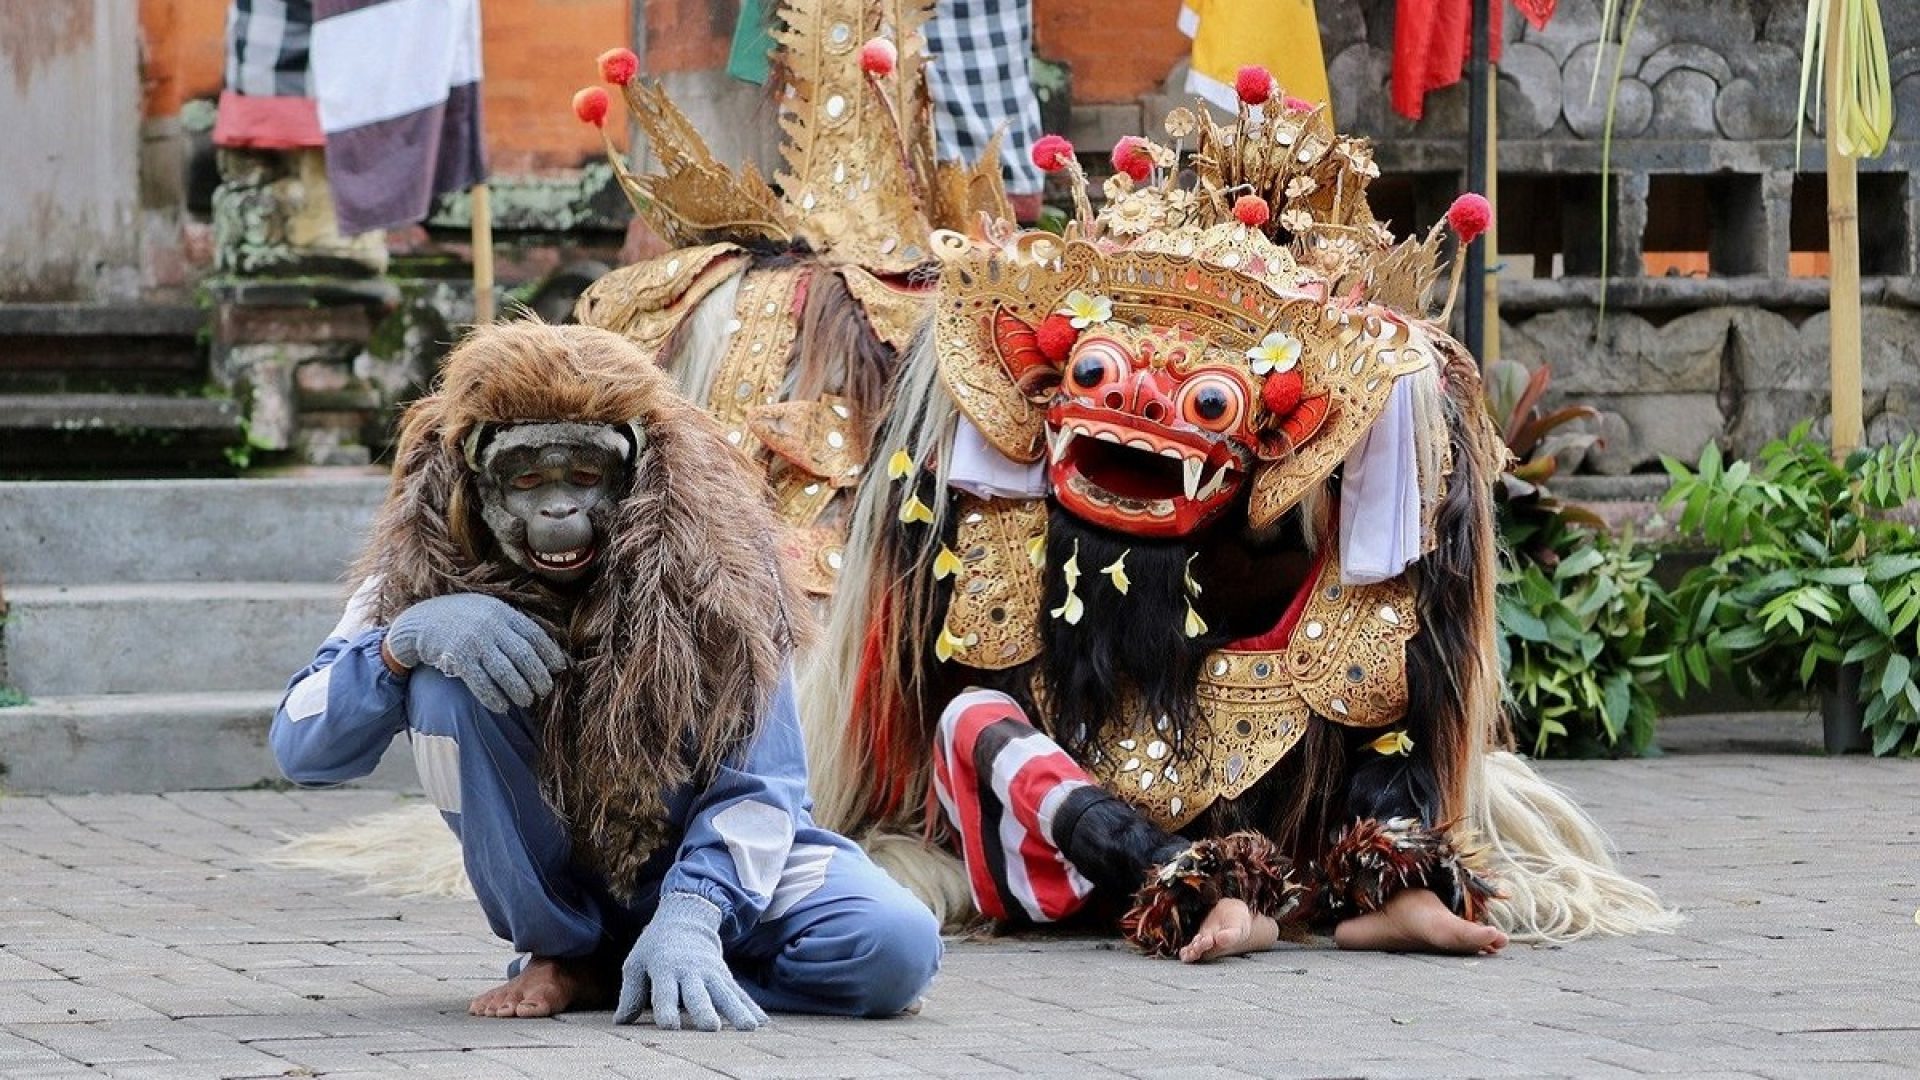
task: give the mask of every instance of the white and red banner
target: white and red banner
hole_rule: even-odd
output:
[[[313,0],[311,43],[311,85],[326,140],[327,171],[343,235],[419,222],[427,217],[436,194],[468,188],[486,177],[481,104],[481,29],[479,0]]]

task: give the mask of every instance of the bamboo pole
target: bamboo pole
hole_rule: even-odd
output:
[[[1840,31],[1842,0],[1830,0],[1825,50],[1825,135],[1830,268],[1830,366],[1832,423],[1831,446],[1837,459],[1842,459],[1861,444],[1863,436],[1863,397],[1861,371],[1861,324],[1857,173],[1855,160],[1839,151],[1839,107],[1842,100],[1838,78],[1841,68],[1838,55],[1844,36]]]
[[[471,236],[475,324],[480,325],[492,322],[495,316],[494,283],[494,257],[489,186],[484,181],[471,187]]]

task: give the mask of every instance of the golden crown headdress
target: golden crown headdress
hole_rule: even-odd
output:
[[[622,89],[625,102],[660,164],[658,173],[636,174],[608,136],[607,155],[635,210],[674,248],[723,243],[793,245],[800,243],[830,263],[852,264],[881,275],[904,273],[926,262],[933,228],[964,228],[982,215],[1010,217],[999,169],[997,139],[973,166],[936,162],[925,70],[928,59],[922,26],[931,17],[935,0],[783,0],[775,15],[773,66],[783,165],[770,185],[750,162],[733,171],[715,158],[705,140],[661,87],[634,78],[630,52],[611,66],[602,58],[603,74]],[[604,102],[580,115],[604,129]]]
[[[1294,424],[1274,416],[1290,445],[1255,473],[1250,514],[1257,525],[1273,520],[1337,467],[1386,407],[1395,379],[1440,364],[1455,345],[1426,318],[1439,268],[1442,224],[1417,239],[1400,240],[1370,212],[1365,189],[1378,174],[1367,140],[1334,133],[1323,107],[1273,94],[1244,94],[1237,118],[1223,124],[1201,109],[1175,109],[1164,124],[1173,146],[1131,136],[1114,147],[1115,176],[1104,184],[1105,204],[1093,211],[1070,143],[1046,135],[1033,151],[1041,168],[1070,172],[1078,211],[1062,235],[1005,230],[982,239],[936,232],[933,250],[943,263],[935,328],[942,378],[960,409],[997,450],[1018,461],[1038,461],[1045,447],[1045,394],[1028,394],[1024,375],[1048,351],[1036,332],[1049,318],[1173,330],[1224,362],[1245,364],[1262,377],[1279,367],[1298,374]],[[1449,215],[1463,239],[1479,230],[1459,224],[1481,212]]]

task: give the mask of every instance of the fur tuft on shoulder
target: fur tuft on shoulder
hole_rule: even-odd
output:
[[[578,855],[604,873],[617,893],[631,887],[642,865],[666,839],[665,799],[674,789],[709,778],[722,761],[752,738],[788,666],[804,609],[777,569],[776,527],[759,475],[637,346],[606,330],[527,321],[483,326],[453,350],[436,392],[413,405],[403,420],[394,483],[357,570],[362,578],[378,578],[374,617],[384,624],[419,600],[463,591],[498,596],[541,622],[568,651],[573,663],[540,706],[543,780],[548,798],[570,825]],[[602,569],[585,592],[557,592],[500,555],[481,517],[476,479],[466,465],[463,444],[476,425],[531,421],[638,424],[644,439],[628,492],[617,507]]]

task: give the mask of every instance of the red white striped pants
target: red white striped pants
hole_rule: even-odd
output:
[[[943,712],[936,749],[935,792],[960,837],[973,900],[980,911],[991,918],[1054,922],[1073,914],[1085,904],[1094,885],[1070,864],[1053,839],[1053,822],[1070,792],[1093,785],[1091,779],[1054,741],[1031,725],[1021,706],[1002,692],[975,689],[959,695]]]

